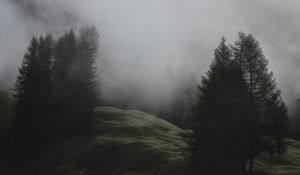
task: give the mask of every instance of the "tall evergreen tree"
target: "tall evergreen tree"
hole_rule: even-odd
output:
[[[95,28],[85,27],[87,28],[82,28],[79,39],[77,38],[72,30],[57,41],[55,52],[54,72],[55,86],[55,92],[57,107],[59,112],[58,117],[60,132],[65,132],[71,134],[77,134],[89,131],[92,127],[93,119],[93,112],[98,103],[98,93],[96,77],[96,72],[95,61],[98,51],[98,34]]]
[[[78,85],[76,86],[79,93],[77,93],[77,97],[80,103],[82,110],[80,111],[82,116],[80,121],[82,130],[89,130],[93,123],[93,118],[95,107],[100,104],[99,95],[100,97],[100,90],[98,84],[96,72],[97,70],[96,64],[95,66],[97,55],[98,57],[99,37],[98,32],[94,26],[90,27],[84,27],[81,29],[78,44],[78,48],[79,54],[77,59],[76,68],[77,69],[76,73],[77,81]]]
[[[284,139],[287,134],[287,125],[288,121],[287,116],[287,110],[284,103],[281,98],[280,91],[276,86],[275,80],[273,77],[273,73],[268,71],[267,67],[268,61],[264,56],[258,42],[255,39],[251,34],[247,35],[241,32],[240,31],[239,37],[233,48],[235,59],[239,64],[244,73],[247,84],[248,100],[249,101],[248,108],[250,112],[245,127],[247,131],[244,136],[248,139],[244,142],[247,147],[245,147],[246,158],[249,162],[249,171],[252,172],[253,168],[253,162],[254,158],[264,151],[271,153],[282,153],[284,150]]]
[[[194,115],[192,119],[192,127],[194,134],[191,144],[192,158],[192,163],[196,174],[211,174],[215,175],[222,174],[240,174],[243,170],[242,145],[240,143],[241,138],[239,134],[242,130],[241,125],[244,119],[240,117],[244,111],[244,96],[246,92],[246,86],[242,71],[236,62],[232,60],[231,51],[229,47],[225,44],[225,40],[223,37],[219,46],[215,51],[215,58],[206,76],[202,77],[202,84],[199,86],[197,103],[195,107]]]
[[[300,98],[297,98],[295,101],[293,108],[293,110],[291,114],[290,120],[290,124],[291,128],[290,131],[291,137],[298,140],[299,138],[300,140]]]
[[[40,137],[49,138],[53,133],[53,127],[54,126],[50,125],[53,118],[53,108],[52,110],[53,104],[52,105],[53,99],[53,87],[52,68],[52,64],[54,57],[54,41],[51,34],[47,34],[45,37],[41,36],[39,40],[38,53],[39,67],[39,71],[38,71],[40,78],[38,82],[35,82],[37,87],[38,85],[39,87],[39,92],[40,90],[39,99],[39,103],[38,101],[39,107],[35,109],[38,110],[39,115],[41,120],[41,125],[39,131],[42,136]]]
[[[207,174],[225,174],[223,173],[240,174],[243,172],[252,172],[254,159],[262,152],[267,152],[271,154],[283,153],[285,149],[284,139],[287,135],[288,123],[286,106],[281,98],[280,91],[277,87],[272,73],[267,70],[267,62],[258,43],[252,35],[247,35],[243,33],[239,33],[239,38],[235,44],[231,49],[225,45],[225,40],[223,39],[220,45],[215,51],[215,58],[206,76],[202,78],[202,83],[199,87],[198,98],[198,102],[195,108],[195,114],[192,122],[193,124],[194,138],[191,143],[192,153],[192,162],[196,163],[195,167],[202,173]],[[230,57],[233,52],[233,58]]]
[[[56,127],[57,134],[73,132],[77,129],[77,127],[74,122],[74,119],[77,115],[75,109],[76,109],[73,104],[77,100],[73,91],[76,86],[76,77],[74,73],[76,71],[74,67],[76,60],[78,56],[78,49],[77,51],[78,46],[75,34],[72,29],[71,31],[63,36],[57,40],[55,47],[53,69],[52,71],[54,84],[54,92],[55,112],[56,110],[55,118],[53,122],[57,124]]]
[[[15,131],[17,138],[18,143],[22,145],[25,149],[29,149],[33,151],[40,147],[40,145],[44,142],[43,138],[43,134],[46,132],[45,127],[47,123],[45,119],[48,114],[49,110],[49,105],[51,94],[51,73],[50,75],[51,60],[53,57],[53,41],[51,35],[47,35],[45,39],[42,35],[39,40],[34,37],[32,39],[30,45],[25,53],[21,67],[19,69],[19,74],[15,85],[16,91],[16,117],[14,123],[15,127]]]

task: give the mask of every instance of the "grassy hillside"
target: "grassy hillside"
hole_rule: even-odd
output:
[[[255,168],[260,171],[266,173],[264,174],[281,175],[299,175],[300,173],[300,141],[297,141],[290,139],[288,141],[287,139],[288,145],[288,150],[286,154],[280,157],[274,157],[270,158],[269,156],[263,156],[258,160],[256,160],[256,164]]]
[[[97,122],[96,135],[76,137],[62,139],[46,148],[45,151],[33,160],[26,160],[24,165],[20,167],[9,160],[0,160],[0,174],[13,174],[20,175],[24,174],[61,175],[134,175],[183,175],[188,174],[187,162],[187,145],[183,136],[188,135],[189,132],[182,130],[166,121],[145,113],[133,110],[125,110],[109,107],[96,108]],[[290,139],[288,142],[288,150],[287,154],[281,157],[273,157],[263,156],[255,162],[255,171],[261,174],[290,175],[300,175],[300,142]]]
[[[182,136],[186,134],[183,130],[163,120],[142,112],[131,110],[124,110],[108,107],[96,108],[97,118],[97,133],[95,136],[75,137],[62,140],[52,145],[47,149],[32,162],[28,162],[23,168],[13,169],[14,165],[7,163],[2,164],[2,170],[6,169],[11,174],[21,174],[20,169],[23,174],[58,174],[71,175],[75,174],[88,175],[106,175],[151,175],[149,174],[162,175],[179,175],[186,174],[186,159],[185,150],[187,145]]]

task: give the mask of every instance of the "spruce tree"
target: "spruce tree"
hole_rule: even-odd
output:
[[[63,36],[58,39],[55,46],[55,50],[53,68],[52,72],[54,81],[54,94],[55,112],[56,110],[55,119],[55,123],[57,123],[56,129],[58,134],[68,134],[76,131],[78,127],[76,125],[74,121],[77,115],[75,110],[79,108],[74,106],[74,104],[77,100],[75,96],[74,89],[77,85],[76,82],[76,78],[75,71],[76,73],[75,64],[76,60],[78,56],[78,46],[76,36],[72,29],[71,31],[67,33]]]
[[[300,98],[297,98],[294,103],[293,110],[291,113],[290,118],[290,124],[291,128],[290,129],[290,133],[291,137],[297,140],[300,138]]]
[[[68,134],[79,134],[91,131],[93,122],[93,112],[98,103],[98,93],[96,77],[96,72],[95,61],[98,51],[98,34],[95,28],[86,27],[82,29],[78,38],[74,34],[73,30],[66,34],[57,41],[55,52],[55,59],[53,69],[55,84],[55,98],[56,106],[58,113],[57,115],[58,131]]]
[[[46,125],[47,125],[46,119],[50,108],[51,88],[51,76],[50,72],[51,64],[51,60],[53,57],[53,41],[51,35],[47,35],[46,39],[42,35],[39,40],[33,37],[29,46],[24,56],[22,64],[19,70],[15,86],[16,92],[16,102],[15,106],[16,114],[14,125],[17,142],[22,147],[31,151],[37,151],[44,144],[45,133],[48,133]]]
[[[40,129],[39,129],[41,134],[44,135],[41,137],[47,138],[52,137],[53,133],[53,126],[54,124],[52,123],[53,117],[53,87],[52,68],[52,64],[54,56],[54,41],[51,34],[47,34],[45,37],[41,36],[39,40],[38,52],[39,68],[39,72],[40,80],[37,82],[35,82],[38,87],[39,85],[40,91],[39,97],[40,95],[39,102],[38,102],[40,107],[36,109],[38,112],[42,120],[42,124]]]
[[[276,83],[272,72],[269,72],[267,68],[268,62],[264,56],[259,44],[251,34],[247,35],[241,32],[240,31],[239,37],[233,48],[234,52],[234,58],[239,64],[243,72],[247,85],[247,90],[248,108],[249,112],[247,118],[247,122],[244,126],[247,130],[245,134],[245,149],[246,159],[249,163],[249,172],[252,172],[253,168],[253,162],[254,158],[264,151],[268,152],[272,154],[277,153],[281,153],[285,150],[284,139],[287,135],[287,125],[288,121],[287,116],[287,110],[280,94],[280,90],[276,87]]]
[[[15,87],[16,89],[16,117],[14,122],[14,126],[18,143],[25,144],[26,140],[27,140],[28,145],[26,145],[26,149],[32,146],[36,140],[37,127],[36,124],[37,116],[34,110],[36,106],[36,102],[37,94],[35,94],[36,87],[35,82],[37,78],[35,72],[37,65],[37,56],[38,40],[34,37],[33,37],[27,51],[24,56],[23,60],[22,65],[19,69],[19,75],[18,75]]]
[[[243,158],[241,153],[242,149],[242,145],[240,143],[241,137],[239,133],[242,131],[241,124],[244,119],[240,116],[245,112],[243,99],[246,92],[246,86],[242,71],[234,60],[232,60],[231,50],[225,43],[225,39],[223,38],[219,46],[215,51],[215,57],[206,76],[202,77],[202,82],[198,90],[198,98],[197,103],[194,109],[194,114],[191,121],[194,134],[190,144],[192,153],[192,163],[196,174],[211,174],[215,175],[222,174],[240,174],[243,170]]]
[[[100,104],[99,98],[100,92],[97,80],[97,76],[96,74],[97,68],[95,64],[97,56],[98,56],[99,38],[98,32],[94,26],[90,27],[84,27],[81,29],[78,44],[78,52],[79,52],[76,65],[77,65],[76,70],[77,68],[76,75],[78,84],[76,87],[79,93],[77,93],[77,97],[81,104],[80,104],[82,109],[80,112],[81,117],[80,122],[82,130],[87,131],[91,129],[93,123],[94,111],[96,106]]]

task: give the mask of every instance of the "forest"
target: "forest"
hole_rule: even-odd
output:
[[[264,56],[257,40],[250,34],[239,32],[238,38],[233,45],[228,45],[223,37],[214,52],[214,58],[207,72],[197,86],[197,90],[194,95],[195,103],[190,104],[184,119],[173,123],[179,127],[183,126],[192,133],[183,135],[183,139],[187,142],[186,148],[188,162],[186,168],[190,174],[253,174],[255,159],[264,153],[270,156],[284,155],[286,151],[286,140],[288,136],[297,138],[297,126],[290,132],[287,108],[281,97],[281,91],[277,88],[273,73],[268,70],[268,61]],[[95,117],[95,108],[109,105],[101,101],[101,85],[96,80],[96,74],[95,59],[97,58],[99,42],[99,35],[95,27],[81,27],[78,36],[71,30],[56,40],[49,34],[38,38],[34,36],[31,40],[24,55],[15,84],[15,89],[10,93],[14,101],[7,105],[7,101],[4,97],[2,111],[8,111],[2,118],[12,115],[10,131],[6,131],[2,136],[5,141],[10,156],[14,156],[15,166],[21,166],[30,159],[34,159],[50,145],[62,139],[77,136],[84,136],[91,137],[97,134],[97,128],[102,126],[100,122],[96,127],[96,123],[102,116]],[[114,107],[123,108],[117,104],[108,104]]]
[[[120,34],[112,29],[114,35],[108,35],[104,29],[87,21],[69,26],[70,21],[83,20],[63,10],[49,12],[60,7],[32,0],[21,3],[17,1],[7,2],[9,8],[16,8],[29,19],[34,19],[31,24],[41,24],[41,26],[56,25],[55,19],[67,19],[67,21],[56,21],[64,30],[46,30],[37,26],[42,32],[31,31],[24,28],[20,29],[28,32],[23,39],[18,35],[19,44],[15,44],[16,53],[3,52],[10,49],[0,42],[4,49],[0,49],[4,56],[19,55],[20,57],[13,67],[15,74],[11,73],[8,61],[0,58],[0,64],[6,65],[8,70],[4,76],[5,65],[0,68],[0,96],[0,174],[13,175],[249,175],[283,175],[300,174],[300,98],[296,81],[290,81],[295,77],[299,79],[296,71],[286,63],[276,65],[279,61],[270,57],[279,53],[269,48],[281,45],[274,42],[268,43],[263,36],[268,35],[252,30],[224,30],[223,35],[218,33],[208,34],[212,41],[204,43],[213,43],[213,47],[206,56],[205,45],[200,47],[187,46],[184,53],[174,45],[183,46],[177,43],[187,41],[180,37],[167,42],[167,32],[160,36],[147,32],[150,36],[140,39],[139,33]],[[124,31],[129,24],[123,21],[124,27],[116,31]],[[285,77],[288,72],[293,72],[295,76]],[[111,18],[101,24],[110,25]],[[109,37],[116,38],[116,42],[110,42]],[[188,33],[193,38],[198,38],[194,33]],[[163,59],[167,55],[175,58]],[[22,56],[17,54],[18,50],[22,51]],[[203,56],[208,64],[204,66]],[[282,58],[285,63],[290,60]],[[188,56],[196,58],[190,60]]]

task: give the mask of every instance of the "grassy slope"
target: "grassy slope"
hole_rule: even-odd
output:
[[[89,138],[85,137],[79,138],[74,138],[62,144],[59,148],[55,148],[53,152],[60,155],[54,158],[52,151],[50,160],[60,160],[59,171],[64,171],[75,172],[84,171],[97,174],[108,174],[112,175],[116,174],[133,175],[148,175],[152,174],[159,175],[182,175],[187,174],[186,143],[182,136],[189,134],[168,122],[148,114],[142,112],[131,110],[124,110],[108,107],[103,107],[96,110],[98,117],[97,136]],[[255,170],[265,174],[288,175],[300,175],[300,141],[290,140],[288,142],[288,153],[282,157],[272,158],[268,156],[262,156],[256,163]]]
[[[261,156],[261,158],[260,159],[256,161],[256,169],[260,171],[267,173],[265,174],[282,175],[299,175],[300,173],[300,141],[297,141],[290,139],[288,141],[287,139],[288,145],[288,150],[286,154],[280,157],[275,157],[271,158],[268,156]]]
[[[181,175],[186,174],[187,168],[186,150],[187,145],[182,136],[189,133],[163,120],[148,114],[142,112],[131,110],[125,110],[109,107],[96,108],[97,118],[97,134],[94,136],[86,136],[67,138],[51,145],[40,155],[33,162],[29,161],[25,166],[15,169],[16,165],[11,165],[7,160],[5,164],[0,164],[0,174],[40,174],[75,175],[79,174],[84,175],[102,174],[103,175],[148,175],[153,174],[157,175],[164,174]],[[287,175],[300,175],[300,141],[296,141],[290,139],[287,154],[279,158],[271,158],[262,156],[256,163],[255,167],[256,171],[265,172],[266,174]]]
[[[162,175],[179,175],[186,174],[187,168],[186,161],[184,153],[187,145],[182,136],[186,134],[183,130],[163,120],[142,112],[131,110],[125,110],[109,107],[96,108],[98,124],[96,136],[75,137],[60,141],[50,146],[45,152],[35,159],[33,163],[31,162],[22,169],[23,174],[64,174],[68,175],[79,174],[123,175],[151,175],[149,174]],[[14,174],[20,174],[19,169]]]

